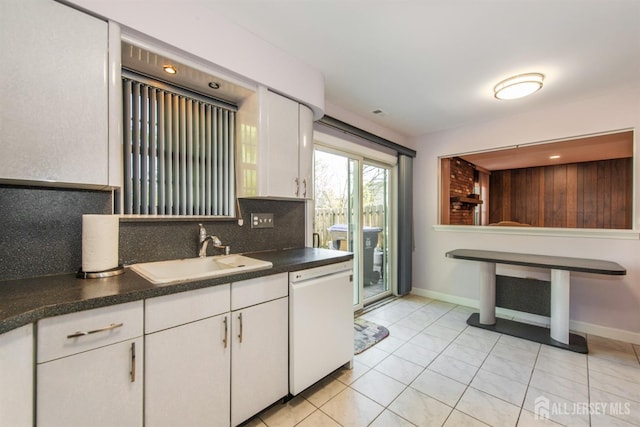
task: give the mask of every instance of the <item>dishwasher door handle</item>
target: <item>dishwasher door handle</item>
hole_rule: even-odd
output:
[[[349,283],[352,283],[352,275],[351,270],[342,271],[330,274],[314,277],[307,277],[303,280],[295,282],[292,281],[290,284],[291,289],[303,289],[308,287],[317,285],[320,282],[327,280],[331,280],[338,277],[343,277],[347,280],[350,280]]]
[[[304,270],[294,271],[289,274],[289,279],[290,283],[296,283],[304,281],[312,280],[346,272],[353,273],[353,261],[345,261],[339,263],[316,267]]]

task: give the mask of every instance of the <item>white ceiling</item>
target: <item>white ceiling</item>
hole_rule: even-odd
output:
[[[513,114],[598,93],[640,79],[640,0],[207,0],[202,3],[244,28],[322,72],[325,78],[327,102],[352,112],[406,136],[414,136]],[[528,98],[512,101],[499,101],[493,98],[493,86],[504,78],[526,72],[540,72],[546,75],[544,89]],[[384,116],[371,114],[376,109],[384,110]]]
[[[500,150],[493,150],[472,154],[459,156],[467,161],[490,171],[523,168],[561,164],[586,162],[600,160],[626,158],[633,156],[633,131],[623,132],[578,138],[567,140],[535,144],[522,145]],[[551,158],[551,156],[558,156],[558,158]]]

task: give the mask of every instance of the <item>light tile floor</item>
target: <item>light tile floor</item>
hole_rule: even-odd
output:
[[[363,315],[367,319],[384,325],[390,329],[390,336],[375,346],[355,357],[353,370],[340,369],[285,404],[276,404],[248,422],[247,426],[289,427],[352,426],[356,427],[435,426],[640,426],[640,346],[588,335],[589,355],[583,355],[468,326],[465,321],[473,309],[426,298],[407,296]],[[548,418],[542,419],[537,415],[547,414]]]

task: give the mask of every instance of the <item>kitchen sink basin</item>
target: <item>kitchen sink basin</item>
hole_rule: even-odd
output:
[[[267,269],[272,267],[272,263],[242,255],[233,254],[227,255],[182,259],[133,264],[130,268],[154,284],[166,284],[198,280],[209,278],[221,277],[238,273],[258,270]]]

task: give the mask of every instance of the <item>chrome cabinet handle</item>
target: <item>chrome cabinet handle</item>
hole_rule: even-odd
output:
[[[131,347],[131,363],[130,378],[130,382],[135,382],[136,378],[136,363],[135,346],[135,342],[132,342]]]
[[[305,177],[303,180],[303,197],[306,198],[307,196],[307,182]]]
[[[295,191],[295,196],[298,197],[299,195],[299,188],[300,190],[299,180],[297,176],[294,181],[295,181],[296,188]]]
[[[228,321],[227,316],[225,316],[223,321],[224,325],[224,336],[223,340],[224,348],[227,348],[228,342],[227,338],[228,336]]]
[[[116,324],[112,324],[108,326],[101,328],[89,331],[78,331],[73,334],[67,335],[67,339],[71,339],[93,334],[101,332],[103,332],[115,329],[123,326],[123,323],[120,323]]]
[[[242,343],[243,335],[243,328],[242,313],[239,313],[238,317],[239,321],[239,335],[238,333],[239,342]]]

